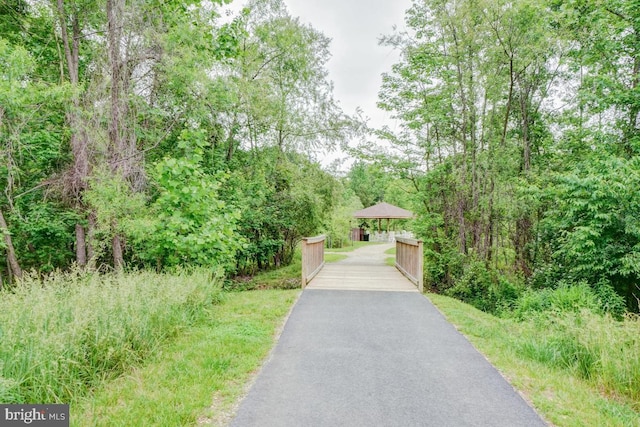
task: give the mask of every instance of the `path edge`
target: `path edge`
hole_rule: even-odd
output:
[[[293,311],[297,305],[304,291],[305,290],[300,290],[295,300],[279,326],[275,330],[273,335],[274,343],[272,347],[259,365],[250,375],[243,387],[242,393],[233,405],[228,411],[227,423],[222,425],[227,426],[236,418],[240,406],[244,400],[245,400],[258,377],[265,367],[272,359],[277,345]],[[215,426],[214,424],[210,424],[210,426]]]
[[[462,332],[457,325],[448,319],[448,318],[436,304],[434,304],[428,296],[429,292],[421,294],[433,306],[446,322],[453,326],[454,329],[474,348],[476,352],[480,354],[507,383],[540,418],[543,422],[549,426],[554,426],[535,406],[532,401],[531,398],[519,389],[514,386],[508,376],[505,375],[503,371],[496,366],[484,353],[477,348],[467,335]]]

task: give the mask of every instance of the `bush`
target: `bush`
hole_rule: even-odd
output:
[[[571,312],[575,313],[585,310],[600,314],[608,313],[617,318],[621,318],[625,311],[625,302],[607,283],[602,283],[595,289],[591,287],[585,282],[580,282],[576,284],[561,282],[556,289],[528,290],[515,302],[513,314],[516,318],[521,319],[547,311],[562,313]]]
[[[503,276],[499,275],[495,272],[488,269],[484,263],[480,261],[473,261],[465,267],[462,277],[456,282],[454,286],[446,290],[445,294],[449,296],[454,297],[472,305],[477,308],[486,312],[497,313],[507,310],[516,302],[521,293],[520,287],[513,283]]]
[[[104,379],[117,376],[155,350],[165,340],[195,321],[220,299],[221,289],[206,270],[191,273],[181,272],[173,275],[144,272],[122,275],[100,276],[75,273],[51,275],[43,281],[27,276],[15,290],[0,292],[0,319],[2,343],[0,350],[0,400],[4,403],[68,403]]]

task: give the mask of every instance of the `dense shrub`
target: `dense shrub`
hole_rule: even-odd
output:
[[[4,403],[42,402],[51,403],[67,403],[104,379],[115,377],[156,349],[162,342],[199,318],[220,298],[220,288],[207,271],[198,271],[193,273],[157,274],[147,272],[108,276],[84,275],[73,273],[52,275],[43,281],[27,277],[13,292],[6,291],[0,292],[0,334],[2,341],[0,352],[0,401]]]
[[[494,271],[487,268],[484,262],[478,261],[473,261],[465,267],[461,278],[457,280],[453,287],[446,289],[445,294],[459,299],[470,304],[483,311],[494,313],[498,313],[509,309],[517,300],[522,292],[520,287]]]
[[[617,318],[621,318],[625,310],[624,299],[609,286],[602,284],[595,289],[584,282],[573,284],[562,282],[554,289],[526,290],[516,302],[512,313],[516,318],[521,319],[544,312],[566,313],[570,312],[575,313],[586,310],[599,314],[609,313]]]

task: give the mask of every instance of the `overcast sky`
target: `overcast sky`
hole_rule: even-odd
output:
[[[377,43],[381,36],[392,34],[395,26],[401,29],[404,25],[404,12],[411,6],[411,0],[284,0],[291,16],[298,17],[304,23],[308,23],[331,39],[330,49],[332,56],[327,65],[329,77],[334,84],[334,96],[345,113],[354,115],[356,108],[361,107],[364,116],[369,118],[369,126],[377,128],[387,125],[394,130],[395,124],[388,114],[376,108],[377,96],[381,83],[381,74],[390,70],[392,65],[398,60],[398,53],[391,48],[381,46]],[[326,166],[333,160],[344,156],[340,152],[323,156],[321,163]],[[243,0],[234,0],[228,9],[239,10],[247,2]]]
[[[330,79],[334,82],[336,98],[347,113],[353,113],[357,107],[361,107],[365,115],[371,118],[370,125],[376,127],[387,122],[388,115],[376,108],[377,95],[381,82],[381,73],[390,70],[393,63],[397,62],[398,54],[391,48],[378,45],[379,36],[392,34],[394,26],[403,27],[405,10],[409,8],[411,0],[285,0],[291,15],[300,17],[301,21],[308,23],[332,39],[331,46],[332,57],[328,64]]]

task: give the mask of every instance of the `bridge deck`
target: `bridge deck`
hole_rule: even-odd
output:
[[[386,265],[385,259],[391,256],[383,252],[392,247],[396,244],[385,244],[368,245],[351,252],[344,253],[348,258],[338,262],[326,264],[323,268],[308,285],[306,289],[351,290],[417,292],[416,286],[407,279],[394,267]]]

